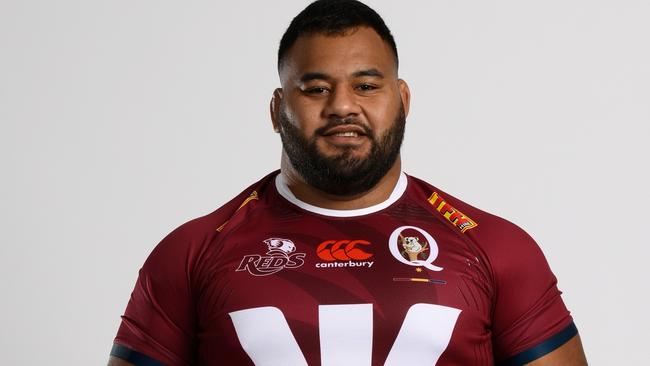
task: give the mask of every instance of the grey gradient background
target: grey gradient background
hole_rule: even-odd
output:
[[[278,83],[274,58],[279,38],[293,16],[306,5],[305,1],[249,2],[186,1],[72,1],[0,0],[0,295],[0,363],[20,365],[81,365],[104,364],[141,264],[160,239],[179,224],[212,211],[255,180],[279,166],[280,142],[268,119],[268,100]],[[395,35],[401,58],[400,76],[410,83],[413,96],[403,155],[405,172],[422,178],[476,206],[514,221],[536,238],[559,279],[559,286],[580,330],[592,365],[642,365],[648,360],[648,241],[650,96],[650,2],[626,0],[477,1],[374,1],[367,2],[382,14]]]

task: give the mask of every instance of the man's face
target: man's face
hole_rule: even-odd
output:
[[[300,37],[289,51],[280,71],[282,88],[275,91],[272,117],[276,128],[281,134],[284,150],[292,165],[307,183],[327,193],[339,195],[355,195],[371,189],[390,169],[398,157],[404,130],[405,117],[408,112],[408,88],[404,82],[398,79],[393,53],[388,45],[370,28],[362,27],[355,30],[349,30],[345,35],[329,36],[318,34]]]

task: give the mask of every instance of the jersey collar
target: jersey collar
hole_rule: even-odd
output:
[[[407,188],[408,180],[405,173],[401,172],[398,180],[393,190],[388,199],[378,204],[364,208],[347,210],[339,210],[323,208],[309,204],[298,199],[291,191],[288,187],[282,173],[278,174],[275,179],[275,185],[278,192],[281,196],[291,203],[307,211],[326,216],[337,217],[350,217],[366,215],[374,213],[384,209],[396,202],[403,195]]]

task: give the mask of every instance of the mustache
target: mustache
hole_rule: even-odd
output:
[[[343,125],[354,125],[359,127],[363,129],[366,136],[373,137],[375,136],[371,128],[365,124],[361,122],[358,118],[354,117],[347,117],[343,118],[331,118],[328,120],[326,125],[319,128],[315,130],[315,134],[320,135],[324,135],[327,130]]]

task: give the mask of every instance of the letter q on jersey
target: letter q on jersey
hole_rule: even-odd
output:
[[[316,250],[318,257],[326,261],[332,261],[341,260],[345,261],[350,260],[366,260],[374,255],[366,252],[357,246],[369,246],[370,242],[363,240],[326,240],[319,244]]]
[[[411,266],[421,266],[434,271],[440,271],[444,268],[434,265],[433,262],[438,258],[438,247],[434,238],[427,232],[420,228],[413,226],[401,226],[394,230],[390,236],[389,241],[389,249],[394,258],[395,258],[402,263]],[[420,233],[425,239],[429,249],[427,258],[420,260],[421,259],[407,260],[400,252],[399,238],[404,230],[413,230]],[[405,244],[410,247],[419,246],[422,250],[422,245],[415,240],[405,240]]]

